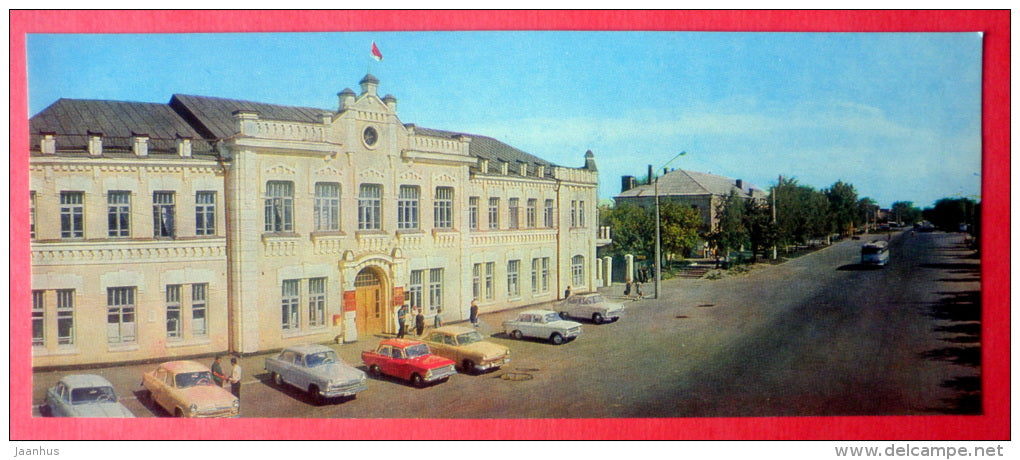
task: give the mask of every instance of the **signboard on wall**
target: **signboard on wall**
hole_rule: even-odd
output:
[[[356,291],[352,290],[344,291],[343,296],[343,311],[356,311]]]
[[[403,305],[404,301],[404,287],[394,287],[393,294],[393,305],[398,306]]]

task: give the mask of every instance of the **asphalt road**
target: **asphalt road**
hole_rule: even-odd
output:
[[[586,323],[580,338],[557,347],[542,341],[517,341],[501,335],[500,323],[517,312],[482,315],[482,334],[512,349],[510,366],[481,375],[455,375],[447,382],[420,389],[394,379],[369,380],[369,388],[353,400],[318,406],[296,389],[275,387],[262,369],[263,356],[242,358],[246,376],[242,392],[242,417],[389,418],[555,418],[930,414],[935,413],[980,413],[979,262],[961,245],[963,234],[919,233],[897,235],[891,245],[891,267],[874,269],[858,266],[860,241],[849,240],[787,262],[719,280],[666,280],[661,298],[626,302],[629,314],[619,322],[600,325]],[[124,402],[138,417],[167,415],[137,400],[141,373],[153,365],[97,369],[114,383]],[[341,358],[360,367],[360,351],[373,347],[383,337],[371,337],[354,344],[334,345]],[[38,406],[46,390],[63,372],[36,373],[32,398]],[[615,286],[607,295],[622,299],[622,286]]]

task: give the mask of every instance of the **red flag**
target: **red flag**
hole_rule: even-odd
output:
[[[373,58],[377,61],[382,61],[383,57],[379,49],[374,41],[372,43],[371,53]]]

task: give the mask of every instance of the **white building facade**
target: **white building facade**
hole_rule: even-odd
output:
[[[600,285],[596,245],[608,243],[597,227],[596,200],[598,173],[590,151],[579,168],[558,166],[487,137],[421,128],[398,120],[394,96],[378,97],[378,80],[367,74],[359,95],[348,89],[340,93],[336,111],[176,94],[168,104],[61,100],[32,118],[31,174],[34,366],[41,367],[144,360],[225,352],[254,353],[300,343],[335,341],[349,342],[396,331],[395,308],[404,303],[422,307],[428,319],[440,312],[445,322],[467,319],[469,302],[476,297],[482,313],[555,300],[569,286],[574,293],[593,290]]]

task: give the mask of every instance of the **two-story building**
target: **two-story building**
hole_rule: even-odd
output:
[[[252,353],[304,342],[351,341],[374,334],[395,332],[395,308],[405,302],[448,321],[466,319],[472,298],[487,312],[554,300],[567,286],[579,293],[599,286],[595,249],[600,240],[596,214],[597,169],[591,151],[584,154],[582,167],[563,167],[535,157],[490,137],[423,128],[400,121],[394,96],[378,97],[378,79],[366,74],[359,95],[348,88],[338,94],[337,109],[329,110],[177,94],[166,104],[61,99],[32,118],[30,163],[34,366],[41,367],[142,360],[223,352]]]

